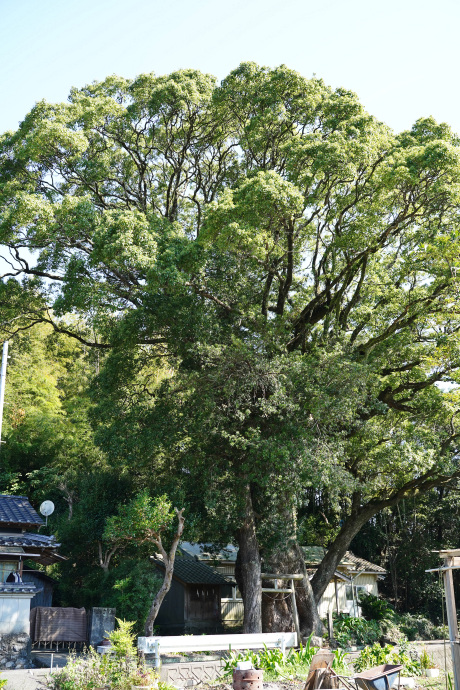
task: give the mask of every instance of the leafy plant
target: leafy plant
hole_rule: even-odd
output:
[[[412,657],[407,641],[396,650],[393,646],[389,645],[382,647],[380,644],[376,643],[363,649],[354,664],[355,670],[359,672],[369,668],[383,664],[399,664],[403,665],[405,673],[409,675],[420,675],[422,670],[421,664],[417,659]]]
[[[135,641],[136,636],[133,632],[133,627],[135,626],[135,622],[126,621],[122,619],[116,619],[118,627],[107,636],[112,644],[112,648],[117,658],[133,658],[136,656]]]
[[[420,661],[421,668],[425,670],[426,669],[433,668],[436,666],[435,665],[432,659],[428,654],[425,648],[422,652],[421,654]]]
[[[393,607],[384,599],[367,592],[364,592],[359,595],[359,601],[363,617],[368,620],[382,620],[391,618],[394,613]]]
[[[384,647],[377,643],[375,643],[371,646],[366,646],[360,653],[354,664],[354,669],[359,672],[371,667],[387,663],[390,655],[393,649],[389,644]]]
[[[337,618],[334,627],[334,636],[340,647],[347,647],[351,645],[367,645],[372,644],[380,638],[381,634],[381,630],[378,622],[365,620],[364,618],[356,618],[342,615]]]
[[[442,639],[447,636],[447,630],[446,626],[435,626],[430,620],[423,616],[406,613],[398,617],[398,624],[400,629],[409,640],[421,640]]]
[[[289,649],[285,656],[280,649],[267,649],[266,647],[258,653],[250,650],[238,652],[231,652],[224,662],[224,670],[223,675],[230,675],[233,671],[239,661],[249,661],[254,668],[260,669],[276,675],[286,673],[291,673],[293,669],[297,669],[303,666],[309,667],[312,659],[318,648],[311,645],[311,635],[304,646],[301,643],[299,650]]]
[[[78,658],[74,653],[70,653],[66,666],[50,674],[47,681],[47,687],[51,690],[93,690],[98,687],[107,686],[115,687],[119,690],[130,690],[130,683],[129,678],[135,667],[134,659],[127,658],[120,658],[113,655],[99,655],[94,649],[90,649]]]
[[[332,669],[337,673],[341,675],[348,675],[350,672],[350,668],[346,661],[348,654],[344,650],[340,649],[336,649],[333,653]]]
[[[158,675],[153,669],[149,669],[143,666],[140,666],[133,671],[130,675],[128,679],[130,683],[134,686],[147,687],[156,686],[158,682]]]

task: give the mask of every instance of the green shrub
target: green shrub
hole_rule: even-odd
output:
[[[136,623],[116,618],[117,625],[118,627],[109,634],[108,637],[112,645],[112,648],[117,658],[136,658],[136,653],[135,642],[136,636],[133,632],[133,628]]]
[[[382,646],[376,643],[363,649],[354,664],[354,669],[359,672],[383,664],[399,664],[403,665],[403,673],[410,675],[421,675],[422,669],[420,661],[416,658],[415,654],[411,655],[411,651],[408,645],[407,640],[401,644],[398,650],[394,647],[390,645]]]
[[[368,620],[378,620],[391,619],[395,612],[392,606],[385,600],[368,592],[360,594],[359,601],[363,617]]]
[[[157,675],[154,671],[143,666],[139,666],[135,657],[123,656],[108,654],[101,655],[92,649],[88,649],[80,657],[70,653],[66,666],[50,674],[47,681],[47,687],[51,690],[94,690],[101,687],[109,687],[115,690],[131,690],[133,679],[149,679],[153,681],[157,679]]]
[[[268,649],[266,648],[258,653],[250,650],[241,651],[237,653],[231,652],[224,662],[223,676],[227,676],[231,674],[239,661],[250,661],[253,667],[259,669],[263,670],[275,675],[279,674],[283,677],[283,673],[290,673],[300,667],[309,667],[312,659],[318,648],[311,645],[311,635],[307,641],[306,645],[301,645],[299,650],[291,649],[284,656],[280,649]]]
[[[399,616],[399,626],[404,635],[411,641],[420,640],[445,639],[448,635],[446,627],[434,625],[430,620],[422,616],[418,616],[410,613],[406,613]]]
[[[340,647],[348,647],[354,645],[371,645],[379,639],[381,635],[381,630],[378,621],[367,620],[363,618],[355,618],[347,616],[339,615],[336,620],[334,626],[334,636]]]
[[[340,649],[336,649],[333,653],[332,669],[338,674],[342,676],[347,676],[351,674],[351,670],[346,660],[347,654],[344,650]]]

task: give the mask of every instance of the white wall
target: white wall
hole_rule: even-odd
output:
[[[29,594],[27,593],[22,594],[18,593],[13,595],[0,593],[0,634],[23,633],[29,634],[30,628],[30,601],[34,593]]]
[[[330,582],[327,587],[318,607],[320,617],[325,618],[329,610],[337,612],[335,582]],[[356,587],[365,587],[367,592],[376,596],[378,595],[377,575],[363,574],[355,578],[353,582]],[[337,584],[338,603],[340,612],[350,611],[350,605],[346,595],[346,589],[347,583],[339,580]]]

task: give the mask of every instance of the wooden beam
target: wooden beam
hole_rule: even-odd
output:
[[[287,593],[291,594],[292,593],[292,589],[284,588],[262,588],[261,592],[281,593]]]
[[[455,685],[455,690],[460,690],[460,647],[458,643],[458,637],[459,635],[453,581],[452,569],[443,571],[444,583],[449,634]],[[451,566],[451,558],[447,557],[445,560],[445,566]]]
[[[295,629],[297,634],[297,640],[298,640],[297,644],[300,644],[301,637],[300,634],[300,628],[298,612],[296,603],[295,588],[293,579],[291,579],[291,595],[292,611]]]
[[[261,579],[267,579],[290,580],[302,580],[304,575],[300,574],[277,574],[265,573],[261,573]]]

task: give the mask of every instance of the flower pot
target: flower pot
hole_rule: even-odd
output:
[[[429,668],[424,670],[424,675],[431,678],[438,677],[440,672],[439,668]]]

